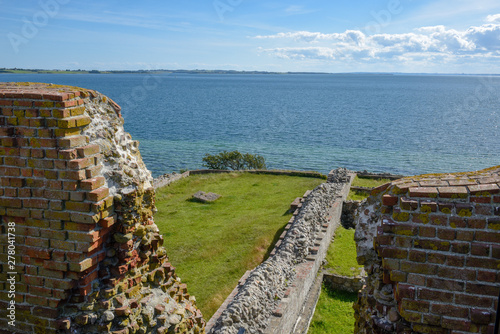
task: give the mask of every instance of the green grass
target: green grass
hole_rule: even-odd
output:
[[[260,264],[269,254],[291,216],[288,212],[291,203],[295,198],[303,195],[306,190],[313,189],[325,180],[314,178],[253,174],[244,173],[195,175],[158,190],[156,196],[157,213],[154,220],[164,235],[168,255],[178,274],[188,286],[189,292],[197,298],[197,304],[208,321],[236,285],[238,281],[244,273]],[[191,196],[199,190],[223,195],[216,203],[206,204],[190,201]]]
[[[356,176],[352,183],[352,186],[372,188],[382,185],[391,181],[390,179],[378,178],[380,179],[375,179],[360,177]],[[349,200],[361,201],[367,198],[370,195],[366,191],[354,190],[351,189],[347,198]]]
[[[334,290],[324,285],[323,284],[322,289],[316,309],[307,334],[345,334],[354,332],[354,311],[352,307],[357,297],[357,293],[353,293]]]
[[[334,241],[330,245],[325,259],[328,263],[325,268],[334,273],[345,276],[355,276],[360,274],[362,266],[358,265],[356,258],[356,245],[354,239],[354,229],[346,229],[341,226],[336,229]]]
[[[367,187],[371,188],[379,186],[386,183],[391,182],[391,180],[389,179],[378,178],[378,179],[359,177],[357,175],[353,181],[352,186],[363,187]]]

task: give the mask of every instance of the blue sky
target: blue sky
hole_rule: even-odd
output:
[[[95,1],[55,0],[0,0],[0,67],[59,69],[96,69],[100,70],[141,69],[221,69],[280,71],[453,73],[500,73],[500,0],[362,0],[356,1],[320,0],[272,1],[250,0],[193,0],[189,1],[155,0],[132,1],[122,0]]]

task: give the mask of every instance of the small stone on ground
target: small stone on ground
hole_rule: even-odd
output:
[[[210,192],[206,193],[202,191],[197,191],[193,196],[193,198],[201,202],[205,203],[214,202],[222,196],[215,193]]]

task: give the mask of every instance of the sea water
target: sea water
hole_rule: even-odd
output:
[[[64,74],[0,74],[0,81],[28,81],[72,85],[96,90],[108,96],[121,105],[126,129],[139,142],[143,159],[154,176],[183,169],[202,169],[202,158],[207,153],[214,154],[226,149],[263,155],[269,168],[284,169],[313,170],[325,173],[336,167],[377,172],[389,172],[408,175],[426,173],[476,170],[500,164],[500,76],[464,76],[369,74]]]

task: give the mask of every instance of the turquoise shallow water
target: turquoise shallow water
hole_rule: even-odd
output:
[[[324,172],[340,166],[355,170],[383,171],[406,174],[475,170],[500,164],[500,77],[462,76],[358,75],[175,75],[112,74],[108,75],[90,74],[73,75],[61,74],[0,74],[0,81],[31,81],[73,85],[97,90],[113,99],[122,106],[126,129],[139,142],[144,161],[155,176],[172,171],[201,168],[203,154],[235,149],[264,155],[269,168],[312,170]]]

